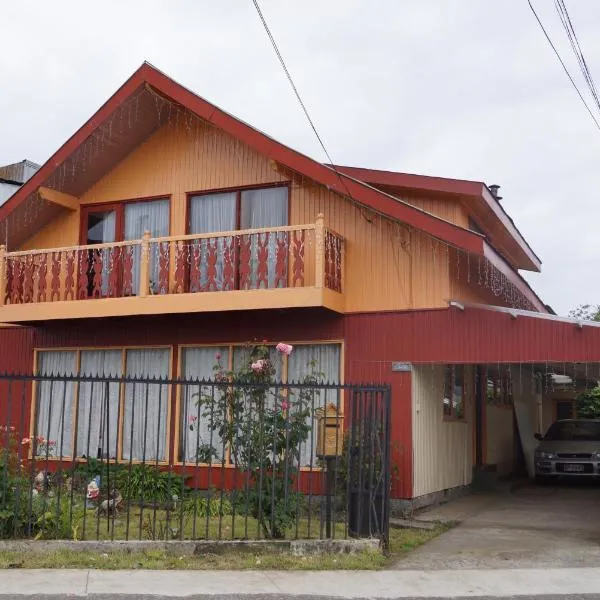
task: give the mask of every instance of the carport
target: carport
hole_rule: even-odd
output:
[[[534,453],[537,443],[533,434],[544,432],[556,418],[574,416],[575,397],[582,391],[596,386],[600,378],[600,323],[584,321],[543,313],[450,301],[447,309],[420,311],[394,315],[394,329],[403,332],[402,339],[394,339],[394,354],[410,363],[412,395],[413,506],[418,507],[446,498],[450,491],[470,484],[479,477],[502,476],[516,472],[533,476]]]

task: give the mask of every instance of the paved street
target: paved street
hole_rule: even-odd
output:
[[[12,570],[0,571],[0,598],[74,598],[85,597],[100,600],[127,598],[209,598],[213,600],[221,598],[325,598],[339,599],[378,598],[384,599],[429,598],[510,598],[515,597],[572,598],[585,597],[600,598],[600,568],[590,569],[545,569],[422,571],[338,571],[334,572],[270,571],[112,571],[58,570]]]

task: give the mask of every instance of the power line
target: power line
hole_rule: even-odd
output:
[[[573,78],[569,72],[565,64],[540,19],[532,4],[531,0],[527,0],[528,4],[547,40],[559,61],[562,67],[576,91],[579,97],[593,120],[597,128],[600,130],[600,124],[582,95]]]
[[[258,3],[258,0],[252,0],[261,21],[278,59],[298,101],[316,137],[328,160],[331,167],[336,173],[348,196],[353,199],[351,194],[342,175],[338,170],[325,145],[304,103],[289,71],[283,57],[273,36]]]
[[[572,49],[577,59],[580,69],[597,107],[600,111],[600,101],[594,80],[584,55],[583,50],[579,42],[577,35],[566,6],[564,0],[555,0],[555,7],[568,38]]]

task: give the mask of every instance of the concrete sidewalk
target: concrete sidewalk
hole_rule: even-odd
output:
[[[478,570],[377,572],[373,571],[338,571],[332,572],[286,571],[146,571],[52,570],[0,570],[0,598],[72,598],[85,597],[93,599],[146,598],[243,598],[305,598],[310,597],[333,598],[454,598],[530,596],[547,595],[553,597],[596,594],[600,591],[600,568],[584,569]]]

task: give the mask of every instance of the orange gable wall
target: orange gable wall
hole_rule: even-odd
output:
[[[469,224],[469,212],[457,196],[424,196],[413,193],[407,192],[403,189],[389,186],[373,185],[382,191],[398,198],[405,202],[464,228],[468,228]]]
[[[273,162],[221,131],[195,118],[188,119],[181,116],[164,126],[88,191],[81,199],[83,205],[164,195],[171,197],[171,235],[185,234],[186,192],[291,181],[290,224],[313,224],[321,211],[325,216],[325,225],[345,237],[345,268],[344,281],[347,312],[392,310],[445,306],[450,294],[447,246],[426,235],[384,218],[296,174],[283,172]],[[80,211],[74,211],[56,219],[24,244],[22,249],[47,248],[79,244]],[[423,208],[434,209],[424,200]]]

